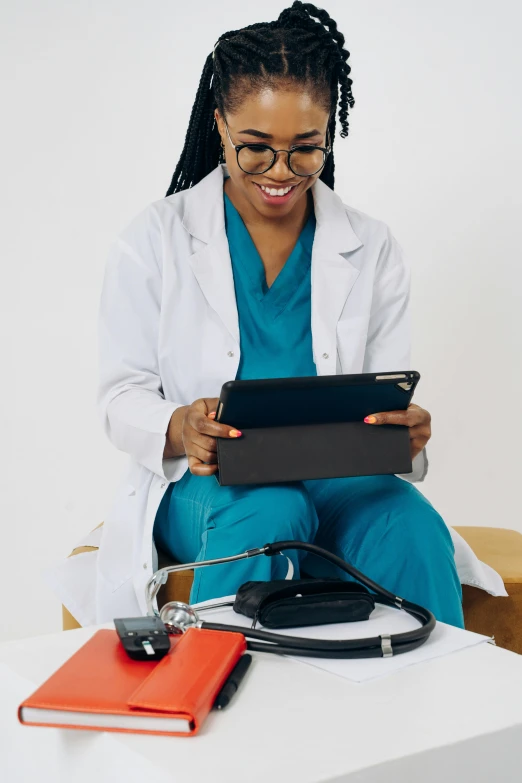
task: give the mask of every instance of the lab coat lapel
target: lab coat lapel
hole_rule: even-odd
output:
[[[316,229],[312,253],[312,328],[314,361],[319,375],[336,374],[336,327],[349,295],[360,273],[359,268],[350,260],[349,255],[363,244],[354,232],[342,201],[339,196],[320,180],[316,180],[312,188],[316,221]]]
[[[340,197],[320,180],[316,180],[312,188],[316,221],[316,228],[312,253],[312,322],[313,352],[318,374],[336,374],[336,326],[347,299],[361,270],[347,256],[363,244],[354,231]],[[200,244],[190,258],[191,266],[206,299],[239,345],[239,325],[230,252],[225,227],[223,192],[224,175],[228,172],[225,164],[220,164],[201,181],[187,191],[183,222],[185,228]]]
[[[223,189],[224,165],[220,164],[196,185],[187,191],[185,210],[182,222],[189,233],[198,240],[199,246],[190,258],[192,268],[201,289],[209,304],[220,318],[238,345],[240,340],[238,317],[230,252],[225,227]]]

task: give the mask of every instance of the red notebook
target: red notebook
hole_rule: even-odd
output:
[[[171,651],[160,661],[135,661],[128,657],[115,630],[98,631],[70,658],[18,707],[18,718],[23,724],[69,728],[174,735],[189,735],[197,733],[229,674],[246,648],[245,638],[242,634],[190,628],[184,635],[171,637]]]

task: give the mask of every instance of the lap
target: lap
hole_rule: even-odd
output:
[[[394,475],[381,475],[332,479],[304,483],[314,504],[320,522],[317,538],[321,545],[346,554],[359,554],[385,542],[389,545],[396,540],[408,546],[429,547],[436,539],[443,538],[446,545],[453,549],[451,537],[443,519],[430,502],[414,485]]]
[[[430,502],[415,486],[394,475],[351,477],[265,485],[220,486],[215,476],[195,476],[187,470],[182,479],[171,486],[158,513],[156,531],[162,526],[164,532],[176,530],[178,540],[183,539],[192,551],[197,551],[203,534],[209,527],[233,528],[235,537],[239,535],[242,527],[252,530],[254,524],[256,534],[262,538],[269,533],[278,538],[278,525],[282,526],[281,533],[286,534],[288,530],[285,520],[289,516],[308,517],[310,534],[305,537],[310,541],[312,532],[326,548],[351,552],[373,545],[379,538],[386,537],[390,540],[396,535],[429,537],[429,528],[438,527],[442,521]]]
[[[344,558],[357,568],[377,579],[410,567],[409,563],[415,563],[417,568],[435,568],[443,561],[453,564],[454,549],[449,529],[441,516],[426,497],[412,484],[394,475],[354,477],[304,483],[312,499],[320,522],[314,543]],[[303,563],[303,569],[315,576],[341,576],[340,572],[311,555]]]
[[[293,539],[312,542],[340,556],[368,576],[396,594],[430,608],[438,619],[463,628],[460,583],[455,565],[453,544],[446,524],[427,498],[412,484],[394,475],[354,477],[267,485],[220,486],[214,476],[198,477],[187,472],[180,481],[170,487],[159,509],[154,530],[155,539],[161,547],[182,562],[217,558],[240,552],[272,541]],[[232,593],[246,580],[283,578],[282,565],[273,558],[254,558],[234,565],[233,571],[226,565],[197,570],[191,597],[193,601]],[[346,574],[317,557],[289,552],[297,577],[300,571],[315,577],[335,576],[349,579]]]
[[[293,538],[310,541],[316,533],[317,519],[312,501],[302,482],[261,485],[220,486],[215,476],[202,477],[193,475],[188,470],[181,479],[169,488],[158,511],[154,528],[154,538],[163,549],[182,561],[193,560],[201,548],[203,539],[209,532],[213,540],[221,536],[224,548],[229,547],[229,554],[282,538]]]
[[[412,484],[394,475],[379,475],[375,476],[361,476],[307,481],[303,483],[312,500],[317,511],[326,520],[348,509],[354,515],[371,508],[375,511],[384,510],[394,506],[415,505],[421,506],[425,505],[433,508],[425,496]]]

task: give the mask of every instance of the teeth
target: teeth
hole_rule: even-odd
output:
[[[283,189],[268,188],[264,186],[260,185],[261,189],[271,196],[282,196],[286,194],[295,186],[291,186]]]

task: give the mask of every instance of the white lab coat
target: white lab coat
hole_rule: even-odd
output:
[[[100,550],[69,558],[47,571],[47,578],[64,604],[82,625],[107,622],[116,617],[145,614],[144,587],[158,563],[152,533],[156,512],[169,482],[179,480],[188,467],[186,457],[163,460],[166,430],[173,411],[201,397],[219,397],[222,384],[236,376],[240,358],[240,339],[232,270],[224,221],[223,184],[226,164],[220,164],[194,187],[150,204],[134,218],[116,240],[109,253],[100,307],[99,326],[100,377],[98,403],[104,430],[114,446],[130,455],[129,468],[100,527],[77,544],[98,546]],[[316,222],[311,264],[313,355],[318,375],[410,370],[410,271],[399,245],[386,224],[344,204],[320,179],[312,185]],[[476,558],[462,538],[452,530],[460,579],[497,594],[505,594],[501,578]],[[422,481],[428,470],[426,448],[413,460],[413,472],[399,477],[411,482]]]

